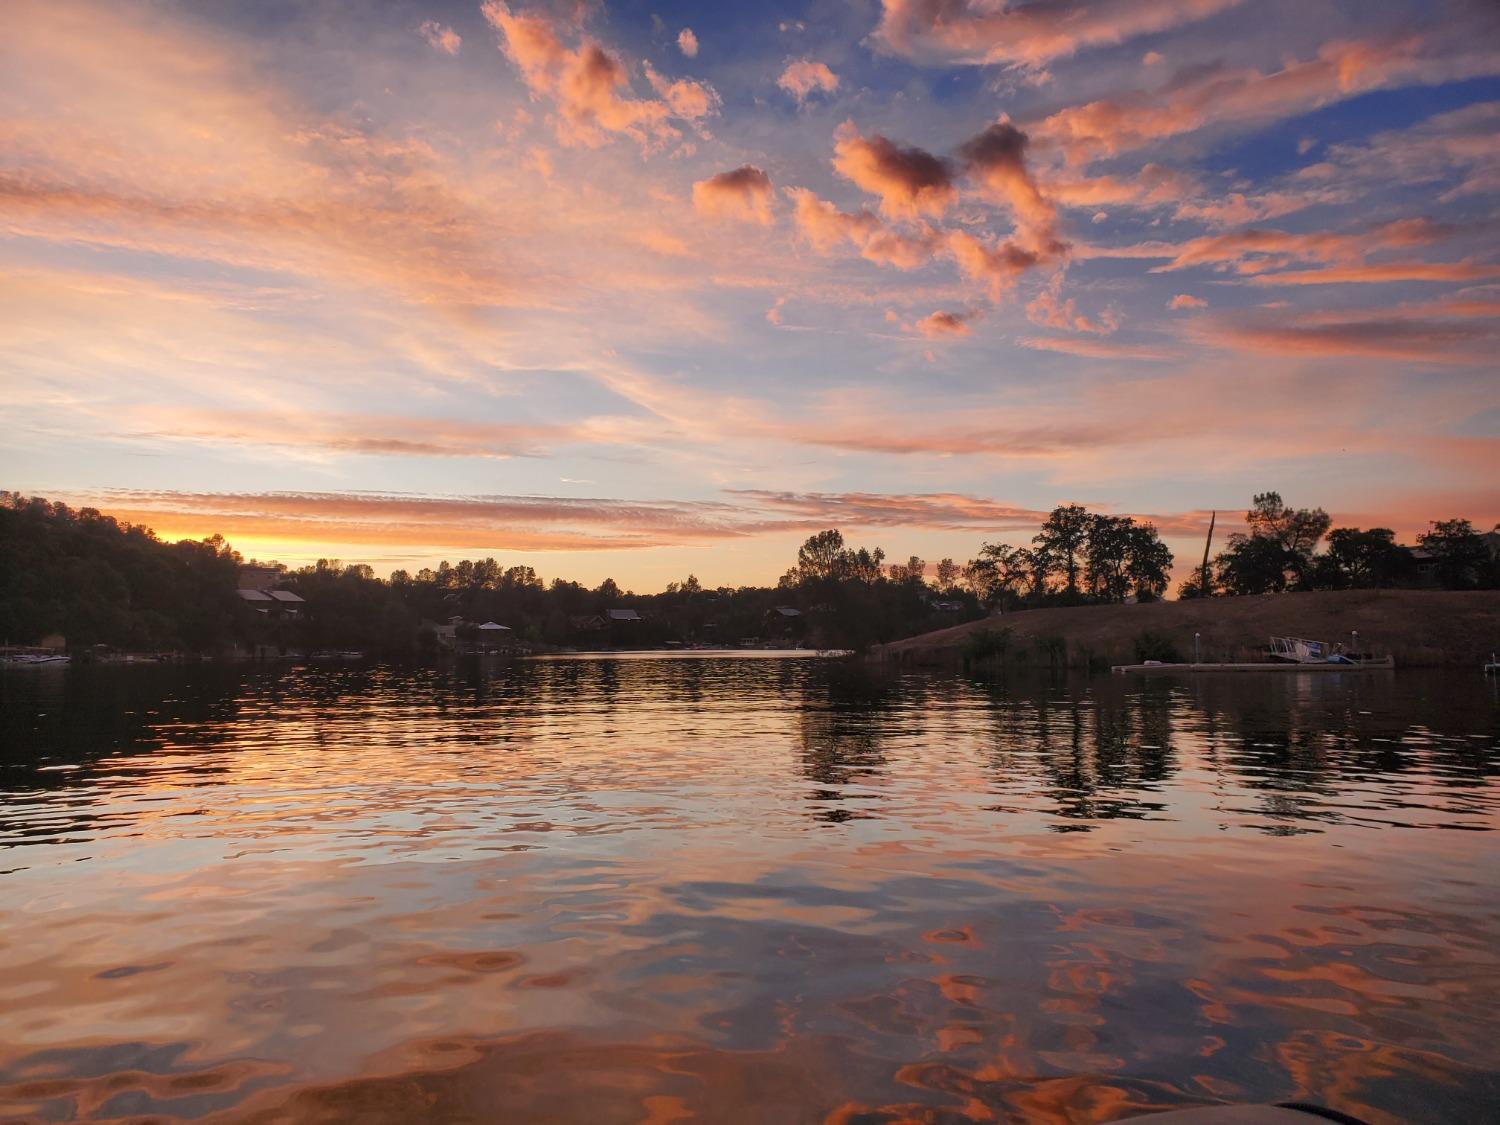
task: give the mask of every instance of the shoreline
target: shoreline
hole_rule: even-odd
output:
[[[1331,642],[1349,642],[1351,632],[1359,632],[1359,648],[1394,657],[1396,668],[1471,668],[1478,673],[1500,645],[1500,591],[1355,590],[1167,601],[1138,605],[1103,605],[1033,609],[1000,615],[872,647],[866,658],[879,663],[918,666],[1029,666],[1085,668],[1097,671],[1158,659],[1167,664],[1250,664],[1264,661],[1264,647],[1271,635],[1301,636]]]

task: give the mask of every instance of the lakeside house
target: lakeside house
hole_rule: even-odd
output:
[[[274,619],[296,619],[301,616],[306,600],[290,590],[249,588],[240,587],[236,592],[240,599],[250,604],[257,612]]]
[[[490,621],[475,625],[468,622],[461,616],[452,616],[443,624],[422,623],[424,628],[430,630],[439,648],[449,652],[467,655],[488,654],[511,651],[515,647],[516,639],[514,630],[509,626]]]
[[[306,600],[291,590],[282,588],[288,577],[284,567],[247,565],[241,567],[237,579],[237,596],[248,603],[259,613],[270,618],[295,620],[301,617]]]

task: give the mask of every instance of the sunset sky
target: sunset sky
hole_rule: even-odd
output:
[[[220,531],[246,554],[296,564],[322,555],[410,569],[471,555],[649,591],[693,571],[707,584],[775,581],[807,534],[827,526],[898,556],[971,558],[983,539],[1025,542],[1046,510],[1065,501],[1151,518],[1189,563],[1212,508],[1242,512],[1256,490],[1413,536],[1431,519],[1463,516],[1488,529],[1500,509],[1500,4],[1347,0],[913,0],[716,4],[374,0],[6,0],[0,7],[0,487],[96,506],[174,537]]]

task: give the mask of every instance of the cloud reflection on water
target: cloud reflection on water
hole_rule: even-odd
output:
[[[812,662],[576,662],[466,672],[378,669],[118,669],[6,682],[2,871],[10,913],[0,931],[0,1108],[6,1116],[234,1120],[459,1120],[505,1114],[543,1120],[1101,1121],[1151,1107],[1303,1096],[1380,1120],[1453,1120],[1500,1094],[1495,1055],[1500,935],[1489,894],[1500,814],[1500,721],[1483,688],[1423,677],[1248,683],[884,680]]]

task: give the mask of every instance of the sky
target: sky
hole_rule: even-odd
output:
[[[1408,540],[1438,518],[1500,519],[1500,7],[1487,0],[1032,0],[865,0],[727,4],[394,0],[7,0],[0,16],[0,486],[108,511],[172,538],[222,533],[246,555],[298,565],[322,556],[406,569],[486,554],[554,576],[653,591],[692,572],[708,585],[775,582],[806,535],[829,526],[896,556],[972,558],[984,540],[1023,543],[1060,503],[1149,518],[1190,567],[1213,509],[1239,517],[1256,491],[1329,510],[1337,525],[1391,526]]]

